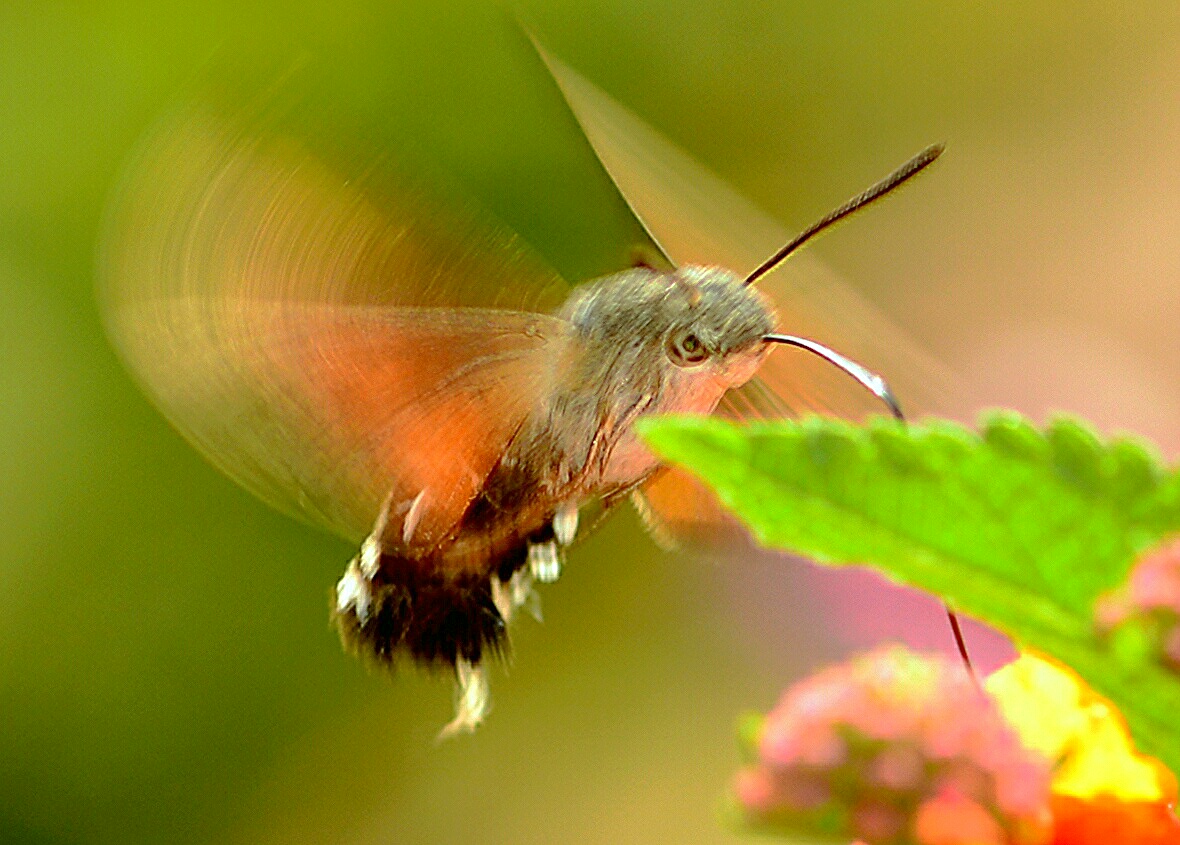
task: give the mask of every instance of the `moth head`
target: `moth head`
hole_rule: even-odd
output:
[[[668,275],[669,290],[660,307],[666,327],[663,334],[663,354],[673,366],[683,370],[708,369],[728,387],[740,386],[751,377],[768,349],[763,339],[774,327],[774,313],[764,296],[734,273],[721,268],[689,265]]]
[[[566,312],[581,338],[591,346],[631,355],[677,381],[703,379],[713,381],[723,388],[738,386],[750,379],[767,350],[763,338],[774,329],[774,312],[763,295],[733,272],[717,267],[687,266],[668,272],[638,267],[595,282],[574,293]]]

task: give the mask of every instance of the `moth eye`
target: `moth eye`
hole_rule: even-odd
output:
[[[693,332],[676,335],[670,335],[667,344],[667,353],[671,361],[678,366],[688,366],[701,363],[709,357],[709,353],[703,342]]]

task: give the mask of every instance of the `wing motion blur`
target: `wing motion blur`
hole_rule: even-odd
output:
[[[567,335],[565,322],[532,311],[559,303],[567,287],[512,239],[491,226],[445,214],[409,189],[395,196],[369,190],[365,175],[334,173],[307,149],[275,132],[218,118],[189,106],[166,120],[145,146],[130,172],[111,219],[103,256],[102,301],[111,335],[150,395],[177,428],[220,469],[272,505],[359,542],[368,533],[383,502],[410,503],[425,490],[413,543],[437,541],[454,524],[547,384]]]
[[[721,265],[743,274],[750,271],[790,239],[788,231],[624,106],[533,41],[599,158],[626,201],[666,257],[675,264]],[[911,415],[934,413],[963,417],[973,412],[955,381],[901,330],[813,256],[804,251],[757,283],[773,300],[783,331],[816,339],[884,376]],[[813,412],[857,418],[884,410],[874,399],[834,367],[786,349],[774,350],[754,379],[724,398],[718,412],[738,420],[776,418]],[[652,479],[643,495],[648,521],[662,520],[669,534],[704,533],[729,527],[729,517],[708,491],[686,472],[670,470]]]

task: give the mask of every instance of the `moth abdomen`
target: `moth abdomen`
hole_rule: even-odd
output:
[[[497,607],[489,573],[466,570],[452,571],[443,566],[382,554],[376,572],[366,581],[367,593],[363,602],[342,600],[342,593],[338,590],[333,618],[343,643],[349,650],[389,665],[402,655],[424,666],[455,667],[461,659],[476,666],[489,654],[496,655],[507,649],[506,622]],[[518,556],[523,564],[524,549]]]
[[[421,557],[387,550],[379,544],[383,520],[352,562],[337,587],[333,618],[344,644],[349,650],[390,665],[400,656],[426,666],[479,666],[487,656],[499,656],[508,649],[507,625],[520,607],[539,617],[539,602],[533,590],[534,581],[553,581],[560,572],[560,555],[555,530],[555,513],[541,520],[516,520],[501,518],[498,525],[463,531],[441,547]]]

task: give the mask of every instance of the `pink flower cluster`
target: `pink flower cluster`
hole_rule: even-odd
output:
[[[976,687],[960,665],[940,656],[920,656],[899,648],[882,648],[847,663],[825,669],[788,690],[768,716],[755,718],[742,733],[748,763],[737,775],[733,792],[743,822],[757,829],[841,841],[860,840],[869,845],[1038,845],[1050,839],[1049,797],[1051,770],[1048,760],[1025,749],[988,697]]]
[[[1136,622],[1151,642],[1151,646],[1165,665],[1180,671],[1180,538],[1172,541],[1145,555],[1134,566],[1125,586],[1100,598],[1095,607],[1096,622],[1100,630],[1109,633],[1129,622]]]

